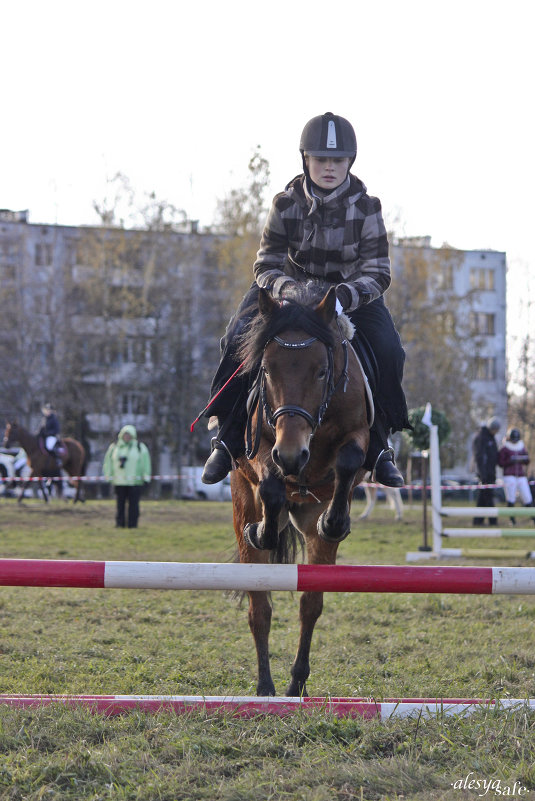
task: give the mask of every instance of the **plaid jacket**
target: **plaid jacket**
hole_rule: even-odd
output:
[[[391,278],[387,236],[379,200],[368,195],[365,185],[355,176],[350,174],[342,184],[326,197],[318,198],[309,194],[304,175],[298,176],[291,181],[283,192],[275,196],[262,236],[254,268],[256,282],[277,297],[284,283],[290,278],[300,281],[314,279],[329,285],[343,285],[349,292],[344,293],[350,303],[344,303],[345,310],[351,311],[381,296],[390,284]]]

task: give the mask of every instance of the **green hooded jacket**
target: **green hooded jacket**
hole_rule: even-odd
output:
[[[104,460],[103,471],[107,481],[111,481],[113,485],[126,486],[135,486],[150,482],[151,478],[151,458],[147,447],[143,442],[138,442],[136,428],[132,425],[125,425],[120,431],[116,442],[111,443],[107,450]],[[127,443],[124,438],[124,434],[129,434],[131,438]]]

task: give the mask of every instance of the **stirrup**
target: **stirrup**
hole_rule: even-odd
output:
[[[220,449],[226,451],[231,461],[233,469],[237,466],[234,458],[230,450],[226,444],[223,440],[216,437],[211,438],[211,454],[216,449]]]
[[[385,486],[396,488],[401,488],[405,484],[403,477],[395,465],[394,452],[392,448],[388,447],[380,452],[375,462],[372,472],[372,480]],[[389,463],[394,474],[390,483],[377,477],[377,468],[382,464],[386,464]]]
[[[395,464],[394,455],[394,451],[392,447],[388,447],[382,449],[376,458],[375,463],[371,471],[371,480],[375,482],[375,477],[376,469],[379,464],[383,459],[384,456],[389,455],[391,459],[385,459],[385,461],[390,461]]]

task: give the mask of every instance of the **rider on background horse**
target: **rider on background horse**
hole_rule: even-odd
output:
[[[42,438],[46,449],[56,460],[58,467],[62,467],[62,461],[61,456],[58,450],[60,446],[60,426],[59,419],[53,407],[50,403],[45,403],[41,410],[43,414],[42,424],[38,436]]]
[[[382,297],[391,282],[387,235],[378,199],[368,195],[365,184],[349,171],[357,154],[356,135],[351,124],[344,118],[330,112],[310,119],[302,132],[300,146],[304,172],[295,178],[274,199],[262,236],[254,268],[255,280],[228,325],[221,343],[221,361],[212,383],[210,403],[204,414],[217,417],[218,435],[212,441],[212,452],[206,463],[202,477],[203,483],[212,484],[222,480],[232,468],[232,460],[243,454],[246,416],[247,379],[239,373],[233,377],[239,366],[235,353],[236,340],[258,311],[257,299],[260,286],[279,301],[295,282],[313,281],[326,290],[336,285],[337,311],[346,314],[370,345],[378,365],[378,378],[374,393],[375,421],[370,433],[370,444],[365,465],[381,484],[402,487],[405,481],[396,466],[387,439],[390,433],[410,427],[404,393],[401,386],[405,356],[398,333]]]

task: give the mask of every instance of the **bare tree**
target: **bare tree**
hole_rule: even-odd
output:
[[[258,147],[248,163],[249,181],[242,187],[231,190],[227,196],[218,203],[216,215],[216,224],[225,235],[221,240],[217,248],[218,282],[227,303],[225,318],[233,311],[251,284],[253,276],[252,269],[258,249],[261,234],[266,215],[265,194],[269,181],[270,174],[268,161],[262,156]]]

